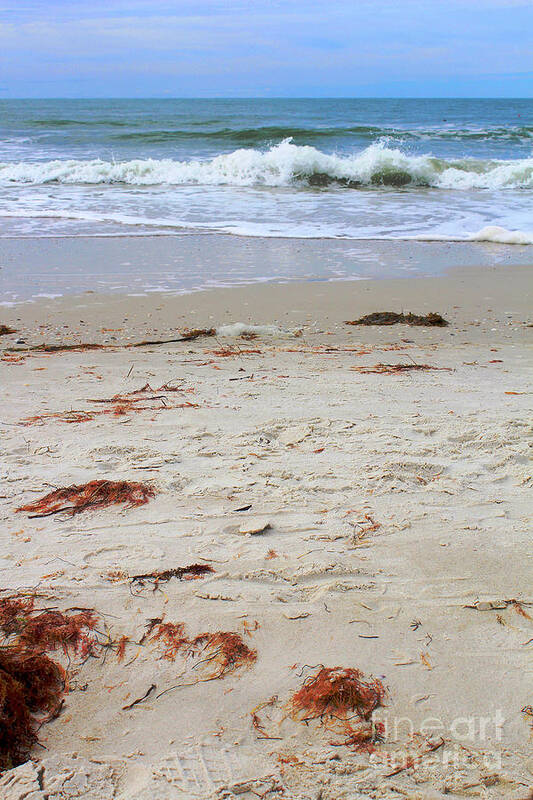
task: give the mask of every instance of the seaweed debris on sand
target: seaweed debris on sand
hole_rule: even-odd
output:
[[[61,711],[64,696],[68,691],[68,677],[65,668],[46,654],[51,651],[61,649],[70,662],[70,654],[77,655],[84,659],[93,654],[98,643],[94,630],[97,624],[97,617],[91,609],[76,609],[76,613],[72,614],[54,609],[35,609],[33,596],[11,596],[0,598],[0,630],[5,638],[0,648],[0,772],[24,763],[30,756],[31,748],[38,742],[38,731],[44,723],[56,718]]]
[[[207,564],[192,564],[185,567],[179,567],[161,571],[155,570],[149,573],[135,575],[130,577],[131,585],[137,584],[142,588],[147,582],[153,584],[153,592],[158,589],[159,583],[168,581],[175,577],[179,579],[191,580],[201,578],[207,574],[214,572],[213,568]]]
[[[165,622],[161,619],[152,619],[149,624],[141,642],[147,638],[153,641],[160,641],[166,646],[162,657],[173,662],[178,654],[195,658],[194,668],[201,666],[207,667],[202,677],[197,680],[201,682],[225,677],[225,675],[246,666],[250,666],[257,660],[257,651],[249,648],[238,633],[233,631],[219,631],[202,633],[191,639],[186,635],[184,623]]]
[[[85,609],[69,615],[56,609],[35,610],[33,597],[8,596],[0,600],[0,628],[6,636],[17,636],[17,643],[28,649],[57,650],[60,646],[65,651],[69,649],[83,657],[91,654],[94,644],[93,638],[88,633],[96,628],[97,618],[93,611]]]
[[[209,672],[204,680],[224,677],[225,675],[242,667],[250,666],[257,660],[257,651],[248,647],[238,633],[230,631],[218,631],[213,633],[204,633],[197,636],[191,641],[191,650],[198,655],[205,653],[203,663],[212,665],[213,671]]]
[[[390,325],[403,323],[415,326],[429,326],[444,327],[449,325],[449,322],[443,318],[439,313],[431,312],[426,315],[419,315],[411,313],[406,314],[386,311],[388,312],[376,312],[366,315],[359,319],[345,322],[348,325],[363,325],[367,326],[378,325]]]
[[[64,352],[80,352],[106,349],[107,345],[95,343],[54,344],[43,344],[38,345],[23,349],[30,351],[49,353]]]
[[[147,383],[143,387],[125,394],[117,394],[112,397],[92,399],[88,402],[107,406],[103,408],[86,410],[81,409],[56,412],[46,412],[21,419],[20,425],[27,426],[46,423],[51,420],[56,420],[66,423],[79,423],[92,421],[99,416],[104,415],[119,417],[144,411],[159,412],[165,410],[188,408],[199,408],[198,404],[190,401],[176,402],[168,399],[166,393],[181,393],[195,391],[190,389],[184,390],[180,387],[167,383],[155,390]]]
[[[293,719],[306,722],[317,719],[330,729],[339,729],[346,739],[338,744],[360,748],[368,748],[382,736],[380,724],[372,725],[372,713],[382,706],[386,695],[386,689],[380,680],[372,677],[367,678],[359,669],[338,667],[328,668],[322,666],[317,673],[307,678],[299,690],[293,694],[289,706]],[[354,718],[359,727],[353,727]]]
[[[216,328],[203,328],[201,329],[184,329],[179,337],[175,338],[156,340],[144,340],[140,342],[131,344],[125,346],[132,347],[137,347],[182,342],[191,341],[201,337],[210,337],[216,335]]]
[[[17,511],[36,512],[33,517],[42,517],[65,511],[73,515],[94,508],[101,508],[116,504],[124,504],[129,508],[137,507],[146,504],[155,494],[154,490],[144,483],[125,481],[94,480],[85,484],[66,487],[57,489],[34,501],[16,509]]]
[[[396,374],[411,371],[426,371],[430,370],[439,371],[452,371],[451,368],[442,367],[438,367],[426,364],[407,363],[391,364],[378,363],[372,366],[352,366],[350,369],[358,372],[362,374]]]

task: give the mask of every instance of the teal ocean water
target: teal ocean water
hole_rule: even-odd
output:
[[[0,101],[0,236],[42,236],[182,234],[219,231],[238,235],[364,239],[476,240],[518,244],[533,243],[533,100],[303,100],[168,100],[40,100]]]

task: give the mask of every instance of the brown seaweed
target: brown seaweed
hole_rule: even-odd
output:
[[[160,340],[145,340],[125,346],[130,347],[135,347],[148,346],[172,343],[190,341],[202,337],[211,337],[216,335],[216,329],[213,328],[205,329],[185,329],[182,333],[180,337]]]
[[[213,568],[206,564],[192,564],[185,567],[180,567],[159,571],[155,570],[149,573],[135,575],[130,577],[131,585],[137,584],[142,587],[146,583],[152,583],[155,592],[161,582],[167,582],[174,577],[180,580],[184,579],[189,580],[202,578],[205,575],[214,572]]]
[[[115,349],[118,347],[130,348],[179,342],[191,341],[200,337],[210,337],[216,335],[216,328],[202,329],[185,329],[179,337],[159,340],[145,340],[135,343],[128,343],[123,345],[117,344],[84,343],[62,344],[48,344],[44,343],[23,348],[7,348],[12,352],[39,352],[46,353],[75,352],[109,349]],[[17,331],[10,329],[5,333],[9,332],[13,333]]]
[[[388,312],[374,312],[356,320],[344,322],[348,325],[362,325],[366,326],[379,325],[383,325],[406,324],[414,326],[431,326],[444,327],[449,325],[449,322],[443,318],[440,314],[433,312],[423,315],[419,315],[411,313],[406,314],[386,311]]]
[[[451,368],[439,367],[426,364],[407,363],[391,364],[378,363],[372,366],[354,366],[349,369],[356,371],[362,374],[397,374],[412,371],[452,371]]]
[[[77,352],[99,350],[106,349],[106,345],[94,343],[61,344],[44,344],[33,346],[25,349],[34,352],[42,352],[47,353],[66,352],[70,351]]]

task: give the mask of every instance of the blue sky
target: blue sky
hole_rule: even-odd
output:
[[[394,96],[533,97],[533,0],[319,0],[180,0],[171,3],[164,0],[93,0],[89,2],[0,0],[0,97],[107,97]]]

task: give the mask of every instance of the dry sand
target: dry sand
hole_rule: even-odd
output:
[[[94,607],[112,638],[130,637],[122,662],[113,652],[72,665],[71,689],[59,718],[42,727],[34,760],[0,777],[1,800],[167,800],[208,797],[280,800],[356,800],[360,798],[528,798],[533,784],[530,716],[520,711],[531,704],[533,629],[530,430],[532,389],[530,268],[454,271],[442,278],[252,287],[177,297],[80,296],[6,308],[0,321],[20,331],[1,338],[4,349],[43,342],[104,342],[115,347],[100,351],[3,355],[1,587],[11,593],[34,587],[43,605]],[[287,712],[287,701],[319,665],[353,667],[381,679],[389,691],[385,707],[374,714],[385,723],[385,740],[370,754],[343,745],[334,724],[294,721]],[[216,680],[198,682],[204,672],[190,659],[165,660],[161,644],[141,640],[148,620],[184,622],[191,637],[206,631],[236,631],[257,654],[256,664]],[[107,509],[35,519],[14,509],[57,487],[96,479],[146,481],[157,491],[151,503],[136,509]],[[179,388],[153,409],[71,423],[53,417],[28,426],[20,422],[36,414],[103,408],[88,401],[169,383]],[[227,336],[125,350],[127,342],[172,336],[181,328],[235,323],[276,324],[284,329],[249,340]],[[442,313],[451,323],[444,329],[348,327],[343,320],[385,309]],[[129,576],[193,563],[210,564],[216,572],[202,579],[165,582],[156,590],[130,586]],[[368,375],[357,368],[379,364],[428,364],[440,370]],[[251,712],[270,698],[277,698],[257,712],[265,734],[253,726]],[[122,709],[154,686],[150,696],[130,710]]]

